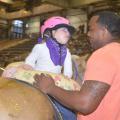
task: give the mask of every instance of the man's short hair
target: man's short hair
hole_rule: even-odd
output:
[[[97,13],[96,13],[92,16],[99,16],[98,21],[97,19],[97,23],[98,23],[103,26],[107,28],[107,29],[111,34],[112,36],[116,38],[120,38],[120,16],[115,13],[116,12],[108,11],[102,11]]]

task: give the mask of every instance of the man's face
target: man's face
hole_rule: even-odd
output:
[[[105,45],[106,41],[106,36],[107,38],[106,34],[107,36],[106,29],[106,28],[98,24],[97,21],[99,17],[100,16],[94,16],[90,19],[89,24],[89,26],[88,37],[91,44],[91,47],[96,50],[97,49],[98,49]]]

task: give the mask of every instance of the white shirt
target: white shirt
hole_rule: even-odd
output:
[[[57,66],[55,65],[54,64],[51,59],[50,56],[49,50],[46,45],[46,43],[41,43],[43,44],[36,44],[32,50],[32,51],[28,56],[25,61],[26,64],[30,65],[36,70],[45,71],[55,73],[60,74],[62,69],[62,66],[58,65]],[[72,66],[71,55],[68,48],[67,49],[67,53],[64,63],[63,67],[64,65],[63,73],[64,75],[69,77],[70,79],[72,76]]]

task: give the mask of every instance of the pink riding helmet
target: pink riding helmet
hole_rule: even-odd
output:
[[[53,29],[51,30],[56,29],[57,29],[61,27],[66,27],[69,31],[71,34],[75,32],[75,28],[74,27],[70,25],[69,20],[66,19],[66,18],[58,16],[53,16],[55,17],[52,17],[48,19],[43,23],[45,24],[41,26],[41,34],[42,34],[48,29]]]

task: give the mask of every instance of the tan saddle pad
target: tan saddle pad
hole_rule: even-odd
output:
[[[57,74],[43,71],[31,70],[26,70],[19,67],[17,66],[21,66],[19,65],[23,64],[23,62],[16,62],[9,64],[6,68],[4,72],[7,70],[11,70],[15,71],[11,73],[13,74],[9,77],[14,78],[22,81],[29,82],[27,83],[33,84],[34,80],[33,76],[36,74],[42,74],[40,73],[49,74],[54,80],[56,85],[64,89],[69,90],[78,90],[76,91],[80,90],[80,85],[75,81],[64,76],[60,74]]]

